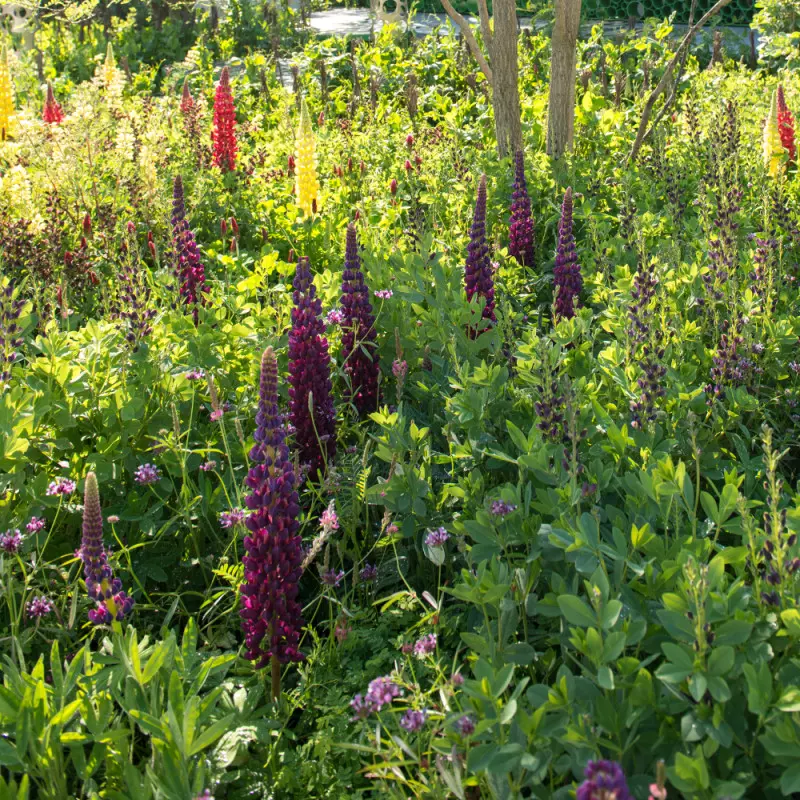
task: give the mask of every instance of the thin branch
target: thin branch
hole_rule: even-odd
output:
[[[493,46],[493,37],[488,10],[487,0],[478,0],[478,5],[480,22],[482,37],[490,60],[493,60],[494,55]]]
[[[493,78],[492,71],[485,57],[482,52],[467,20],[459,13],[454,8],[449,0],[441,0],[443,6],[450,19],[459,27],[472,55],[475,59],[490,86],[493,86]]]
[[[695,25],[691,26],[666,69],[656,88],[652,91],[645,104],[634,144],[626,160],[626,165],[635,161],[645,137],[653,107],[659,96],[664,93],[671,79],[673,71],[699,30],[703,27],[705,23],[719,11],[729,4],[732,0],[719,0]]]

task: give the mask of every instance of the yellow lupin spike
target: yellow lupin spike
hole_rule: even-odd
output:
[[[784,161],[784,151],[779,131],[777,109],[777,93],[773,92],[769,114],[765,122],[763,140],[763,151],[764,165],[771,177],[777,177],[783,167]]]
[[[299,206],[307,216],[319,211],[319,186],[316,173],[315,156],[315,139],[305,97],[301,101],[300,123],[298,128],[296,144],[297,154],[295,167],[297,176],[296,183],[297,202]]]
[[[103,68],[103,84],[105,89],[109,88],[113,82],[116,76],[116,63],[111,43],[109,42],[107,46],[106,56]]]
[[[7,52],[4,48],[0,54],[0,142],[5,141],[9,136],[13,128],[15,116],[13,85],[8,60]]]

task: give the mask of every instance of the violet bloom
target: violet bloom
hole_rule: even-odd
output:
[[[497,500],[492,503],[491,508],[491,514],[495,516],[507,516],[517,509],[516,505],[507,503],[503,501]]]
[[[583,286],[582,278],[573,235],[573,193],[571,187],[566,190],[563,201],[561,217],[558,228],[558,240],[554,270],[555,300],[555,306],[554,313],[556,321],[562,318],[574,318],[576,304]]]
[[[148,463],[138,466],[134,474],[134,478],[135,482],[141,485],[151,485],[159,481],[161,476],[159,470],[155,465]]]
[[[398,684],[394,682],[390,676],[382,676],[370,682],[366,696],[366,700],[372,703],[375,711],[380,711],[386,705],[390,705],[394,699],[400,696],[402,692]]]
[[[417,640],[414,645],[413,650],[415,656],[420,659],[435,652],[437,644],[437,634],[432,633],[424,636]]]
[[[212,471],[217,467],[218,463],[217,461],[212,459],[212,460],[207,461],[200,465],[199,469],[204,472],[208,472]]]
[[[75,492],[76,486],[75,482],[66,478],[60,477],[50,483],[46,492],[46,496],[68,496]]]
[[[190,381],[194,381],[203,380],[205,377],[205,372],[201,369],[195,369],[186,373],[186,378]]]
[[[390,299],[393,295],[393,291],[390,289],[386,289],[384,290],[375,290],[373,294],[376,298],[384,300]]]
[[[320,524],[326,536],[326,537],[339,528],[339,521],[335,509],[335,504],[333,500],[331,500],[327,508],[320,516]]]
[[[27,524],[26,527],[27,532],[31,534],[36,533],[42,530],[46,526],[46,522],[44,519],[33,516]]]
[[[0,383],[9,381],[11,376],[11,367],[19,358],[18,349],[23,345],[22,328],[18,322],[25,304],[25,300],[17,296],[14,286],[9,282],[4,286],[0,286]]]
[[[494,299],[495,295],[489,250],[486,238],[486,176],[482,175],[479,184],[469,242],[465,270],[465,283],[467,299],[470,303],[475,295],[486,300],[482,313],[483,320],[492,322],[496,321],[494,310],[495,304]],[[486,329],[472,330],[471,335],[477,335]]]
[[[121,581],[114,577],[103,543],[103,521],[97,481],[94,472],[89,472],[86,477],[85,486],[83,521],[80,555],[84,565],[84,577],[88,593],[98,606],[88,613],[90,621],[98,625],[121,621],[132,609],[133,601],[122,589]]]
[[[329,569],[321,574],[321,580],[323,584],[332,587],[337,587],[346,574],[341,570],[337,571],[332,569]]]
[[[376,338],[375,320],[369,298],[369,291],[362,272],[355,226],[351,223],[347,228],[346,241],[346,250],[342,283],[341,307],[344,316],[342,340],[342,357],[345,372],[349,379],[352,392],[351,400],[360,414],[373,412],[377,409],[379,368]]]
[[[321,318],[322,307],[313,282],[308,257],[301,257],[297,263],[293,294],[294,306],[291,313],[292,325],[289,335],[290,422],[295,428],[296,443],[301,463],[309,463],[312,476],[322,476],[335,457],[336,445],[336,426],[330,374],[330,359],[324,324]]]
[[[53,612],[54,606],[52,602],[46,597],[42,596],[38,596],[29,601],[26,605],[26,613],[29,618],[35,618],[39,619]]]
[[[0,536],[0,550],[9,554],[16,554],[19,550],[22,544],[23,537],[18,529],[8,530]]]
[[[524,166],[524,156],[522,150],[518,150],[515,155],[515,175],[509,232],[509,253],[524,267],[533,267],[535,263],[535,239],[534,224],[531,212],[531,205],[527,190]]]
[[[266,349],[262,357],[258,409],[256,420],[255,444],[250,452],[251,467],[245,482],[251,491],[245,501],[251,512],[245,523],[251,534],[244,538],[244,584],[241,590],[242,602],[241,616],[248,658],[256,662],[256,668],[264,667],[273,657],[278,663],[301,660],[303,656],[298,649],[300,633],[303,624],[301,604],[297,601],[303,558],[302,546],[297,518],[300,510],[297,489],[297,479],[285,438],[283,422],[278,406],[277,360],[271,347]]]
[[[359,571],[359,579],[364,582],[371,582],[377,580],[378,574],[377,566],[368,564],[367,564]]]
[[[356,694],[349,704],[354,713],[354,717],[351,718],[351,721],[362,720],[366,719],[375,709],[374,703],[367,697],[365,698],[360,694]]]
[[[337,309],[329,311],[325,318],[327,325],[341,325],[345,319],[343,313]]]
[[[457,720],[454,726],[457,732],[462,736],[468,736],[475,732],[475,723],[472,717],[468,715],[465,715]]]
[[[222,528],[229,529],[237,525],[244,523],[247,517],[247,511],[243,509],[231,509],[233,510],[221,512],[219,516],[219,521]]]
[[[418,731],[424,726],[427,718],[427,712],[423,710],[416,710],[408,709],[402,717],[399,724],[403,728],[410,733]]]
[[[629,791],[624,774],[620,765],[615,762],[606,760],[590,761],[587,765],[584,772],[586,779],[577,790],[576,800],[634,800]]]
[[[172,243],[175,261],[174,268],[180,284],[180,293],[181,301],[191,312],[194,323],[198,324],[199,317],[198,306],[204,304],[204,294],[209,291],[205,281],[205,273],[196,241],[187,221],[182,178],[178,175],[174,179],[172,229]]]
[[[449,540],[450,536],[444,527],[439,527],[437,530],[429,531],[424,541],[425,545],[429,547],[441,547]]]

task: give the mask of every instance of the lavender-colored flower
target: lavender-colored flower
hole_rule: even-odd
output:
[[[200,369],[193,369],[186,373],[186,378],[190,381],[196,381],[205,379],[205,374],[204,370]]]
[[[244,523],[247,517],[247,511],[243,509],[231,509],[233,510],[221,512],[219,516],[219,521],[222,528],[229,529],[237,525]]]
[[[355,226],[351,224],[347,228],[345,257],[342,284],[341,308],[344,315],[342,341],[342,357],[345,372],[349,379],[352,393],[351,400],[360,414],[373,412],[377,409],[379,368],[376,338],[375,320],[369,298],[369,291],[362,272]]]
[[[115,621],[120,622],[132,609],[133,601],[122,589],[121,581],[114,577],[103,543],[102,525],[103,521],[97,481],[94,472],[89,472],[86,477],[85,484],[83,523],[80,556],[84,564],[84,577],[89,597],[97,602],[97,607],[89,612],[89,620],[96,624],[109,624]]]
[[[23,538],[18,528],[12,530],[8,530],[0,536],[0,550],[9,554],[14,554],[18,552],[22,544]]]
[[[470,231],[470,239],[465,268],[465,284],[467,300],[471,302],[476,295],[485,299],[485,303],[482,314],[484,320],[495,322],[494,299],[495,294],[489,250],[486,238],[486,176],[482,175],[479,184],[472,225]],[[478,335],[483,330],[472,330],[470,335]]]
[[[525,175],[523,150],[518,150],[515,155],[515,175],[509,232],[509,253],[524,267],[533,267],[535,263],[535,239],[534,224],[531,212],[531,205],[527,190]]]
[[[29,618],[35,618],[39,619],[54,611],[54,605],[46,596],[38,596],[30,600],[26,605],[26,612]]]
[[[335,457],[336,445],[336,426],[330,374],[330,359],[324,324],[321,318],[322,307],[313,282],[308,258],[302,256],[297,263],[293,294],[294,306],[291,313],[292,327],[289,336],[290,421],[295,428],[295,438],[301,463],[309,464],[312,476],[322,476]]]
[[[418,658],[422,658],[435,652],[437,645],[437,634],[431,633],[422,637],[415,642],[413,649],[414,655]]]
[[[461,673],[457,672],[452,675],[451,680],[452,684],[458,687],[462,686],[464,682],[464,678]]]
[[[392,371],[395,378],[399,381],[404,381],[407,375],[408,369],[408,363],[404,360],[396,359],[392,365]]]
[[[475,730],[475,721],[470,715],[466,715],[461,717],[456,721],[454,726],[457,732],[462,736],[470,736]]]
[[[246,499],[247,506],[252,512],[245,522],[251,534],[245,537],[244,576],[241,616],[248,658],[256,662],[257,669],[265,666],[273,656],[280,664],[303,659],[298,647],[302,624],[301,607],[297,599],[303,559],[302,543],[299,537],[297,479],[285,438],[283,420],[278,408],[277,361],[272,348],[267,348],[262,356],[255,444],[250,452],[251,467],[245,481],[251,492]]]
[[[359,571],[359,579],[364,582],[371,582],[377,580],[378,574],[377,566],[368,564],[367,564]]]
[[[427,712],[424,710],[418,710],[408,709],[403,715],[400,721],[400,726],[410,733],[418,731],[424,726],[427,718]]]
[[[61,477],[50,483],[46,491],[46,495],[51,496],[70,496],[76,490],[76,483],[69,479]]]
[[[367,697],[365,697],[360,694],[356,694],[349,704],[354,713],[354,717],[351,718],[351,721],[363,720],[376,710],[373,702]]]
[[[390,289],[385,289],[383,290],[375,290],[373,294],[376,298],[384,300],[390,299],[393,295],[393,291]]]
[[[341,325],[344,321],[345,318],[343,313],[338,308],[333,310],[329,311],[325,318],[327,325]]]
[[[443,547],[450,537],[449,534],[444,527],[439,527],[437,530],[429,531],[425,539],[425,544],[429,547]]]
[[[563,318],[572,318],[583,285],[580,267],[578,262],[573,233],[573,193],[571,187],[566,190],[563,201],[561,217],[558,228],[558,241],[554,271],[554,281],[556,294],[554,311],[556,320]]]
[[[134,473],[134,478],[135,482],[141,485],[152,485],[160,480],[160,472],[154,464],[146,463],[138,467]]]
[[[328,569],[321,574],[320,578],[323,584],[332,587],[337,587],[346,574],[341,570],[337,571],[333,569]]]
[[[496,500],[491,505],[491,514],[494,516],[503,517],[508,515],[517,510],[517,506],[500,500]]]
[[[46,522],[43,518],[39,518],[35,516],[32,516],[26,527],[27,532],[31,534],[36,533],[40,531],[45,528]]]
[[[326,536],[326,537],[339,528],[339,521],[335,509],[335,503],[332,499],[327,507],[320,517],[320,524]]]
[[[18,321],[26,302],[18,296],[11,282],[6,282],[5,285],[0,284],[0,384],[9,381],[11,376],[11,367],[19,358],[18,349],[23,345],[22,329]]]
[[[197,796],[194,800],[214,800],[213,796],[210,789],[205,789],[203,793]]]
[[[207,461],[200,465],[199,469],[204,472],[209,472],[214,470],[218,466],[218,462],[212,459]]]
[[[394,699],[400,696],[402,692],[400,686],[392,680],[391,676],[382,676],[370,682],[365,699],[374,705],[374,711],[380,711],[386,705],[390,705]]]
[[[576,800],[633,800],[633,796],[630,794],[624,774],[619,764],[606,760],[590,761],[585,768],[584,774],[586,779],[577,790]]]
[[[155,309],[150,307],[151,290],[141,266],[136,248],[128,246],[127,242],[123,241],[122,248],[125,259],[118,275],[120,283],[120,303],[119,318],[125,322],[125,339],[135,353],[153,329],[151,324],[156,313]]]
[[[204,304],[204,294],[209,291],[205,281],[205,273],[197,243],[186,219],[186,214],[182,176],[176,176],[174,182],[172,228],[172,244],[174,252],[174,269],[180,284],[180,295],[182,303],[190,310],[196,326],[199,318],[198,306]]]

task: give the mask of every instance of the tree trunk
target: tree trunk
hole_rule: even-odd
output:
[[[573,146],[576,67],[576,45],[580,22],[581,0],[555,0],[555,23],[552,36],[552,47],[550,85],[548,105],[548,124],[546,148],[548,155],[558,159]]]
[[[522,145],[522,139],[518,85],[518,30],[515,0],[493,0],[494,33],[492,39],[491,52],[493,75],[493,103],[498,154],[501,158],[514,154]]]

